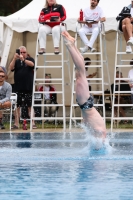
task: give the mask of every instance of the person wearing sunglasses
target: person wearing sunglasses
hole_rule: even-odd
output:
[[[2,67],[0,67],[0,129],[5,129],[5,128],[2,122],[3,115],[2,110],[8,108],[12,107],[11,106],[10,97],[12,92],[12,88],[10,84],[9,83],[5,81],[6,74],[5,73],[2,69]]]
[[[28,107],[28,111],[29,117],[31,112],[32,98],[33,82],[34,70],[34,66],[35,62],[33,58],[29,56],[29,55],[25,46],[20,46],[16,51],[16,52],[14,55],[13,59],[10,64],[9,67],[9,68],[13,73],[14,71],[14,90],[17,94],[18,95],[17,102],[17,110],[15,113],[15,122],[12,128],[13,129],[18,129],[19,126],[20,108]],[[33,122],[33,128],[36,128],[34,121]],[[25,117],[24,115],[24,118],[27,118],[27,116]]]

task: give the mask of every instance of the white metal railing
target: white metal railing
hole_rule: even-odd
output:
[[[111,125],[111,133],[113,130],[114,125],[117,125],[118,128],[119,120],[133,120],[133,117],[120,117],[119,110],[120,112],[120,107],[124,107],[124,108],[128,107],[132,107],[133,105],[128,103],[122,104],[120,102],[120,96],[127,96],[128,93],[128,97],[132,92],[130,91],[120,91],[121,80],[123,80],[127,81],[127,85],[129,80],[130,82],[130,79],[128,78],[120,78],[122,77],[116,78],[116,73],[117,69],[121,74],[121,68],[127,68],[127,69],[132,66],[128,64],[125,65],[125,62],[129,62],[132,60],[129,60],[128,55],[126,60],[125,57],[126,59],[125,55],[127,55],[127,53],[122,51],[122,39],[123,33],[118,30],[116,36],[116,44],[115,57],[115,61],[114,78],[114,91],[112,95],[113,96],[112,103],[112,108]],[[116,107],[117,109],[117,114],[115,117],[114,110]],[[115,97],[117,96],[118,98],[118,103],[115,102]],[[117,84],[118,86],[118,91],[115,91],[115,88]],[[116,123],[115,124],[115,119],[118,122]],[[124,55],[124,59],[122,58]],[[133,53],[133,52],[131,53],[132,55]],[[118,81],[118,83],[115,82]]]
[[[61,35],[61,50],[59,54],[57,55],[56,55],[53,53],[46,53],[42,55],[39,55],[38,52],[38,38],[37,36],[36,51],[35,63],[34,78],[33,90],[32,101],[32,107],[41,107],[42,111],[41,113],[41,117],[32,117],[33,120],[48,120],[46,119],[55,120],[63,120],[63,125],[64,131],[66,128],[65,107],[65,92],[64,88],[65,84],[64,79],[64,64],[66,63],[68,67],[69,76],[69,80],[71,80],[70,66],[69,55],[68,57],[68,52],[66,52],[67,54],[64,60],[64,45],[63,38]],[[45,70],[47,69],[51,69],[55,70],[56,69],[60,69],[61,71],[61,77],[57,78],[51,78],[46,80],[52,80],[52,86],[53,84],[57,84],[61,85],[61,90],[53,92],[52,93],[60,94],[61,96],[61,103],[57,104],[45,104],[44,101],[44,94],[48,93],[48,91],[36,91],[35,88],[36,85],[40,85],[42,83],[43,86],[45,83]],[[54,117],[44,117],[44,109],[47,105],[48,107],[53,106],[57,106],[62,107],[63,113],[61,117],[58,117],[57,115]],[[36,96],[33,94],[42,94],[43,96],[41,104],[35,104],[35,100],[37,100],[33,97]],[[44,69],[43,78],[38,78],[36,73],[37,69]],[[44,65],[40,66],[39,64],[38,66],[38,60],[39,56],[43,56],[44,60]],[[56,59],[51,60],[51,55],[54,56],[56,56]],[[32,129],[32,120],[31,123],[30,129]],[[66,24],[63,23],[63,24],[65,27],[66,29]],[[42,129],[44,125],[44,123],[43,122],[42,125]],[[60,29],[62,25],[62,24],[60,24]],[[48,35],[52,36],[51,34]],[[57,59],[58,56],[58,61]],[[56,65],[57,63],[57,67]]]

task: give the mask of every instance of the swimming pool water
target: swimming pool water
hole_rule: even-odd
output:
[[[119,133],[109,134],[109,140],[110,148],[98,150],[91,149],[87,133],[23,133],[15,134],[5,133],[0,135],[0,199],[3,200],[32,200],[54,200],[84,200],[88,199],[101,200],[133,200],[133,133]]]

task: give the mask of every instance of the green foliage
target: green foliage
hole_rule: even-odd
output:
[[[33,0],[0,0],[0,16],[7,16],[14,13],[24,7],[32,1]]]

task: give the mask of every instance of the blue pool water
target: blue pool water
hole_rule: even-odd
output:
[[[107,141],[105,146],[99,150],[94,148],[95,144],[97,145],[97,141],[93,138],[90,139],[86,133],[21,133],[17,134],[5,133],[0,135],[0,199],[3,200],[56,200],[121,200],[133,200],[133,133],[119,133],[109,134],[109,145]]]

